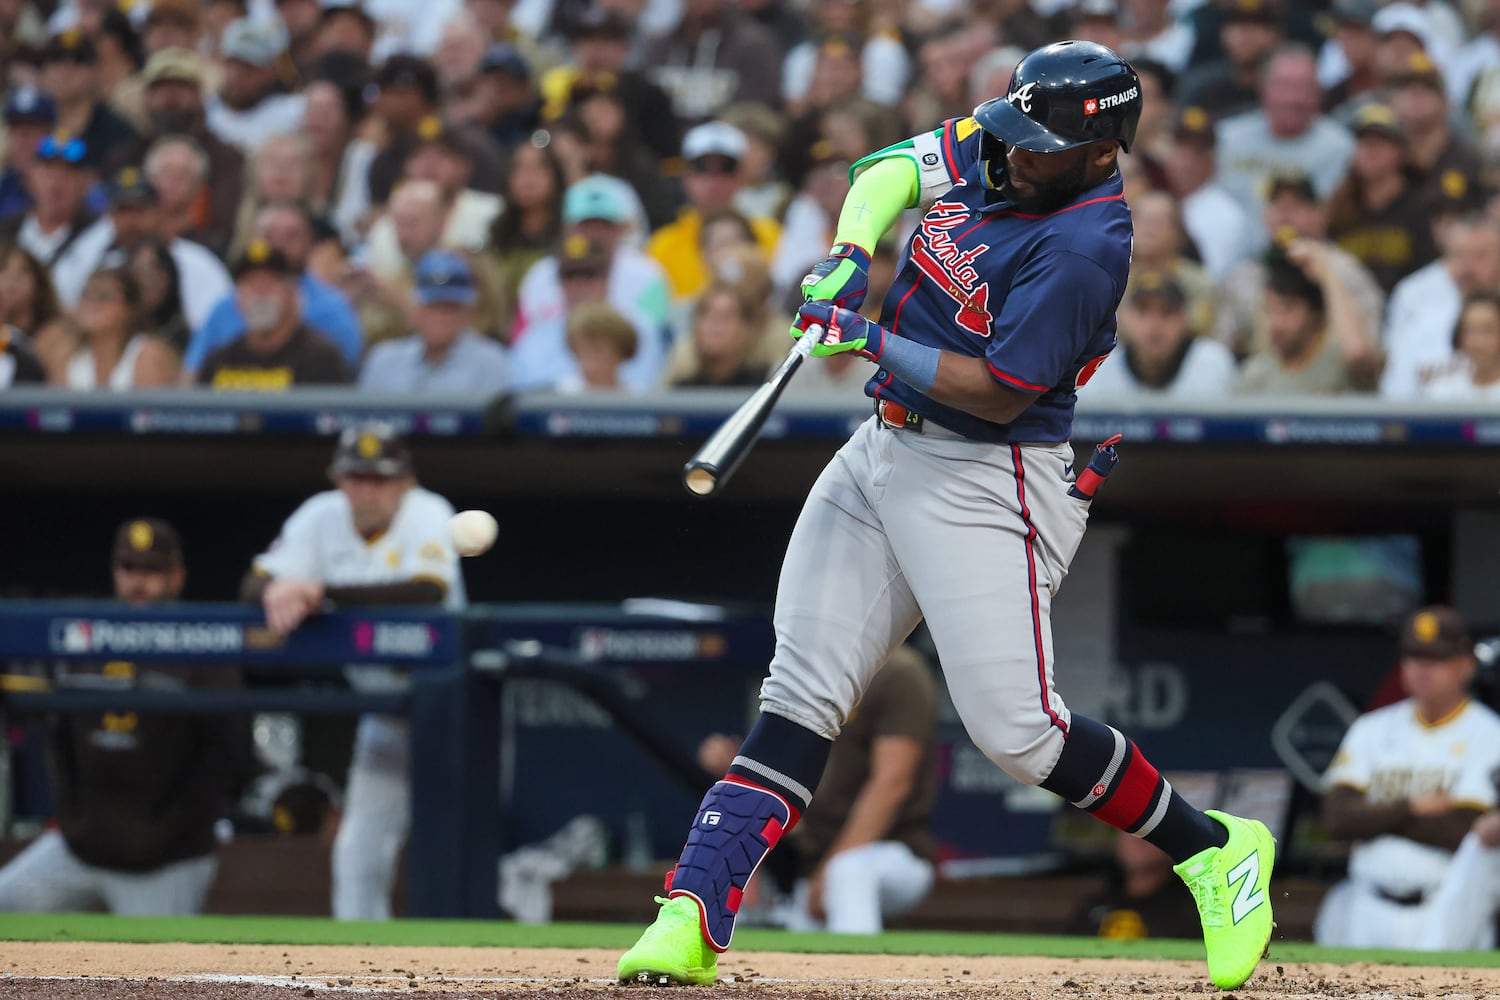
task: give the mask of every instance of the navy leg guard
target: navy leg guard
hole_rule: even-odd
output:
[[[784,797],[732,773],[713,786],[703,799],[677,866],[669,877],[668,897],[690,896],[699,904],[704,938],[715,951],[722,952],[728,949],[745,886],[768,852],[800,818],[800,814]]]

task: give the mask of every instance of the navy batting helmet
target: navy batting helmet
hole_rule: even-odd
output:
[[[1051,44],[1032,51],[1015,67],[1006,95],[986,102],[975,109],[974,116],[986,132],[1013,147],[1035,152],[1056,152],[1103,140],[1117,140],[1127,153],[1136,133],[1142,102],[1138,75],[1125,59],[1109,48],[1089,41],[1071,40]]]

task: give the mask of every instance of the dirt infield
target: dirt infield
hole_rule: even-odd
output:
[[[646,988],[621,988],[612,982],[616,952],[536,949],[391,948],[65,943],[0,943],[0,997],[55,1000],[133,998],[144,1000],[283,1000],[343,993],[372,998],[411,997],[420,992],[460,993],[475,998],[568,997],[640,997],[654,992]],[[687,994],[699,1000],[795,997],[810,1000],[917,1000],[931,996],[947,1000],[1093,1000],[1171,998],[1214,994],[1199,963],[984,957],[858,956],[732,953],[720,962],[721,985]],[[1474,998],[1500,996],[1500,970],[1278,964],[1273,957],[1237,996],[1275,998],[1392,998]]]

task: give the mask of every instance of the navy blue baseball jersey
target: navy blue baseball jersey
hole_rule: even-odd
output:
[[[1131,256],[1132,222],[1118,173],[1047,216],[1021,213],[983,180],[979,150],[982,131],[972,118],[949,120],[925,142],[924,193],[935,189],[932,179],[940,166],[951,185],[928,210],[907,245],[896,278],[882,305],[881,323],[891,332],[925,345],[985,359],[994,379],[1040,396],[1011,424],[998,424],[937,402],[881,370],[866,384],[866,395],[892,400],[956,432],[984,441],[1025,443],[1060,442],[1069,440],[1077,392],[1117,343],[1115,312],[1125,289]]]

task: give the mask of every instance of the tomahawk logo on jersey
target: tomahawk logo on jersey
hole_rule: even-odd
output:
[[[1115,345],[1115,312],[1124,291],[1129,268],[1132,226],[1118,174],[1079,196],[1072,204],[1045,216],[1019,213],[984,181],[980,151],[982,131],[971,117],[946,121],[941,128],[860,160],[855,170],[889,156],[908,156],[917,164],[923,197],[936,198],[907,245],[897,276],[882,306],[881,323],[891,332],[934,347],[985,359],[994,378],[1012,387],[1040,394],[1034,404],[1008,426],[993,423],[935,402],[880,369],[866,386],[867,395],[895,401],[969,437],[989,441],[1061,442],[1069,439],[1076,393]]]

